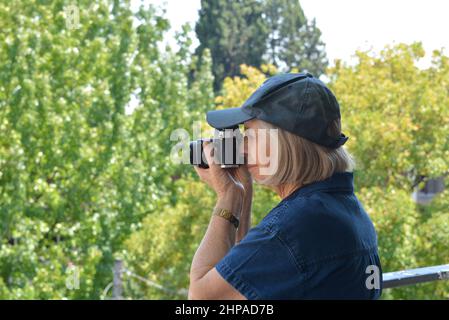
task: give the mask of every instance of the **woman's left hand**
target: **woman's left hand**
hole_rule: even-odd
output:
[[[213,144],[210,142],[203,142],[204,151],[209,168],[205,169],[195,166],[195,169],[201,180],[210,186],[216,193],[219,198],[223,198],[227,195],[236,193],[242,195],[243,195],[244,191],[244,186],[231,175],[227,170],[223,169],[217,164],[214,162],[213,151]]]

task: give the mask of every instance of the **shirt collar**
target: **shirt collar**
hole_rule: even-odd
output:
[[[347,192],[354,193],[353,172],[336,172],[331,176],[324,180],[319,181],[308,184],[301,187],[297,189],[285,198],[283,200],[287,200],[295,196],[299,196],[299,197],[307,195],[311,193],[320,191],[327,192],[337,191],[340,192]]]

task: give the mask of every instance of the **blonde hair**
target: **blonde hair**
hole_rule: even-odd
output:
[[[288,183],[303,185],[323,180],[331,176],[336,172],[352,172],[355,168],[355,161],[352,155],[342,146],[335,149],[328,148],[320,145],[263,121],[260,121],[261,125],[267,129],[278,129],[278,162],[277,171],[258,183],[265,185],[280,185]],[[329,124],[328,135],[338,137],[341,133],[341,122],[339,118]]]

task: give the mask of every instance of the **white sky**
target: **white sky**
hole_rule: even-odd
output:
[[[449,48],[449,0],[444,0],[308,0],[299,0],[308,20],[316,17],[317,25],[322,32],[322,38],[326,45],[327,55],[332,65],[335,58],[339,58],[349,62],[356,49],[372,48],[377,52],[387,44],[392,44],[400,42],[410,43],[414,41],[422,41],[426,52],[426,59],[419,65],[426,66],[430,60],[431,50],[444,48],[447,56]],[[186,22],[194,23],[197,19],[200,6],[200,0],[150,0],[146,2],[160,5],[166,3],[167,15],[173,30],[179,30],[181,25]],[[167,34],[167,41],[172,44],[173,32]],[[194,42],[195,47],[198,42]]]

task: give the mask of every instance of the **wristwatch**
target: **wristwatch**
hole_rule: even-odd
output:
[[[213,215],[219,216],[229,221],[233,224],[235,228],[238,228],[239,224],[239,220],[232,214],[232,212],[226,209],[222,208],[215,208],[213,212]]]

